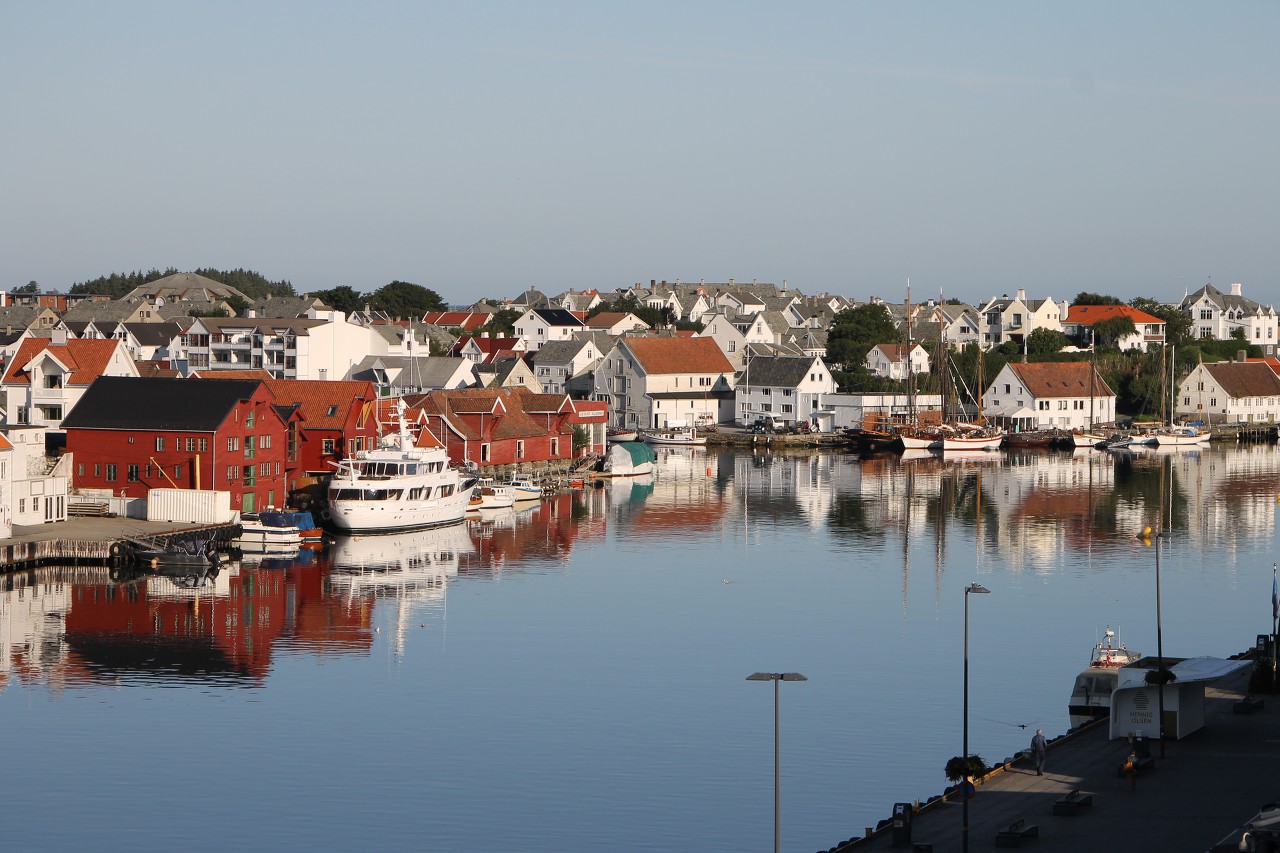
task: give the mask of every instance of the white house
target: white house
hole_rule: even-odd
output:
[[[724,313],[706,315],[704,326],[699,336],[713,339],[730,362],[738,369],[745,367],[747,355],[746,336]]]
[[[602,312],[585,320],[584,328],[590,332],[603,332],[615,337],[624,333],[641,330],[646,330],[650,327],[644,320],[630,312]]]
[[[1160,318],[1126,305],[1072,305],[1069,309],[1063,325],[1063,331],[1072,338],[1082,339],[1099,322],[1120,317],[1127,318],[1133,322],[1136,332],[1122,337],[1114,343],[1120,350],[1145,350],[1149,344],[1163,345],[1165,338],[1165,322]]]
[[[904,344],[878,344],[869,350],[864,361],[866,369],[874,375],[898,381],[904,381],[912,375],[921,375],[930,373],[930,361],[927,351],[919,344],[913,344],[908,354],[908,346]]]
[[[609,403],[611,426],[630,428],[660,428],[666,426],[718,423],[732,418],[734,369],[712,338],[702,337],[624,337],[595,370],[596,399]]]
[[[982,412],[987,419],[1018,429],[1051,428],[1088,431],[1096,424],[1111,423],[1115,420],[1116,395],[1089,362],[1011,363],[1005,365],[985,391]]]
[[[1207,284],[1195,292],[1184,297],[1178,307],[1193,320],[1192,333],[1195,337],[1225,340],[1231,338],[1236,330],[1243,330],[1245,342],[1263,347],[1268,355],[1274,354],[1277,330],[1277,313],[1271,305],[1265,306],[1242,295],[1242,284],[1232,283],[1228,294],[1224,294],[1214,286]]]
[[[4,390],[8,424],[35,425],[56,429],[96,378],[101,375],[138,377],[138,371],[123,342],[113,339],[66,339],[64,330],[54,330],[55,338],[27,338],[6,367],[1,385]]]
[[[8,520],[14,525],[36,525],[67,520],[68,497],[74,460],[72,453],[65,453],[60,457],[46,457],[46,436],[49,430],[40,426],[28,427],[8,427],[4,434],[12,448],[8,476]],[[1,466],[4,455],[0,454]]]
[[[747,426],[766,416],[790,425],[806,421],[829,432],[831,412],[824,407],[824,398],[836,392],[836,382],[821,359],[817,357],[756,356],[751,358],[735,387],[735,418],[740,425]]]
[[[581,377],[597,365],[604,354],[597,337],[583,336],[573,340],[549,342],[532,356],[534,372],[545,393],[566,394],[571,391],[570,383],[577,377]],[[605,340],[609,340],[607,336],[600,336]]]
[[[1179,385],[1175,416],[1185,420],[1202,420],[1209,423],[1248,423],[1280,421],[1280,378],[1273,367],[1265,361],[1251,360],[1198,364]]]
[[[1062,322],[1068,311],[1067,303],[1057,303],[1051,298],[1040,300],[1027,300],[1025,289],[1017,289],[1014,299],[1006,296],[991,299],[978,310],[982,335],[981,344],[985,349],[997,346],[1008,340],[1015,340],[1021,345],[1030,334],[1038,328],[1046,328],[1056,331],[1062,331]]]
[[[585,328],[583,321],[571,312],[561,308],[528,308],[514,323],[514,333],[523,343],[526,351],[535,352],[548,342],[569,340]]]
[[[0,539],[6,539],[12,536],[12,528],[14,511],[12,478],[13,472],[14,449],[12,444],[5,435],[0,435]]]

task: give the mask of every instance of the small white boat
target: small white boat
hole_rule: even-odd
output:
[[[1141,655],[1118,643],[1116,632],[1107,626],[1103,640],[1097,643],[1092,651],[1089,664],[1076,678],[1069,701],[1070,726],[1074,728],[1100,718],[1108,716],[1110,712],[1112,694],[1118,683],[1118,669],[1140,659]]]
[[[676,428],[644,433],[641,437],[645,443],[664,445],[675,445],[698,446],[707,444],[705,436],[701,435],[693,428]]]
[[[516,500],[516,493],[510,486],[498,484],[485,477],[474,491],[479,494],[481,500],[476,509],[489,509],[509,507],[513,506]]]
[[[242,522],[242,534],[232,543],[244,552],[265,554],[270,553],[277,554],[296,553],[302,545],[303,538],[301,532],[296,526],[286,527],[268,525],[256,520]]]
[[[651,474],[655,471],[656,455],[652,448],[645,443],[632,441],[612,444],[603,465],[603,472],[614,477],[625,477]]]
[[[899,438],[903,446],[904,451],[909,450],[925,450],[944,449],[944,438],[942,433],[936,430],[917,429],[899,433]]]
[[[619,442],[634,441],[638,441],[638,433],[634,430],[628,430],[624,429],[610,428],[607,432],[606,437],[606,441],[610,443]]]
[[[1092,432],[1081,432],[1079,433],[1072,433],[1072,439],[1073,445],[1077,448],[1090,448],[1097,447],[1107,441],[1107,436]]]
[[[531,478],[525,477],[517,477],[504,484],[513,494],[516,501],[533,500],[541,499],[542,494],[542,488],[535,483]]]
[[[1156,433],[1155,441],[1158,446],[1191,446],[1208,443],[1211,437],[1209,432],[1201,430],[1195,427],[1177,427],[1172,429],[1162,430]]]

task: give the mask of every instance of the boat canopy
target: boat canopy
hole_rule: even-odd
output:
[[[633,466],[638,466],[646,462],[654,463],[657,459],[656,453],[648,444],[641,442],[616,442],[615,446],[629,455]]]

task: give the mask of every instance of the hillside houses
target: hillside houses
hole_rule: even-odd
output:
[[[1039,363],[1010,363],[1005,365],[984,392],[982,413],[985,418],[1013,429],[1055,429],[1089,431],[1097,424],[1112,423],[1116,420],[1116,394],[1088,362],[1043,362]]]
[[[713,339],[704,337],[659,337],[637,338],[623,337],[595,370],[596,397],[609,404],[611,426],[623,428],[651,428],[724,422],[732,417],[734,368]]]
[[[1194,337],[1225,340],[1242,333],[1244,342],[1264,347],[1264,355],[1275,355],[1277,328],[1277,315],[1273,306],[1259,303],[1244,296],[1241,283],[1233,283],[1226,294],[1209,283],[1183,298],[1178,307],[1192,320]]]
[[[1277,373],[1276,365],[1265,360],[1202,363],[1196,366],[1179,385],[1174,410],[1177,417],[1190,421],[1203,421],[1209,424],[1275,422],[1280,421],[1280,377]]]

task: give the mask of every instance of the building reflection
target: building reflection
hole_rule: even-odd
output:
[[[1280,493],[1280,454],[1273,445],[1111,455],[1100,451],[988,453],[959,457],[921,453],[860,458],[852,454],[811,451],[738,453],[706,448],[660,449],[657,475],[600,482],[528,505],[486,512],[452,528],[405,535],[340,538],[324,556],[309,563],[230,565],[199,582],[153,574],[114,579],[105,568],[51,568],[0,576],[0,690],[12,684],[43,684],[57,689],[84,682],[176,679],[237,687],[261,687],[276,655],[367,655],[382,641],[397,655],[406,653],[408,626],[430,626],[443,620],[449,585],[507,574],[563,571],[580,540],[640,546],[656,537],[739,537],[747,543],[764,542],[777,530],[802,530],[825,538],[830,549],[876,549],[902,566],[904,601],[913,560],[939,585],[952,548],[1015,570],[1054,571],[1067,555],[1086,555],[1101,544],[1130,540],[1143,527],[1189,532],[1187,548],[1235,548],[1274,536],[1276,495]]]

